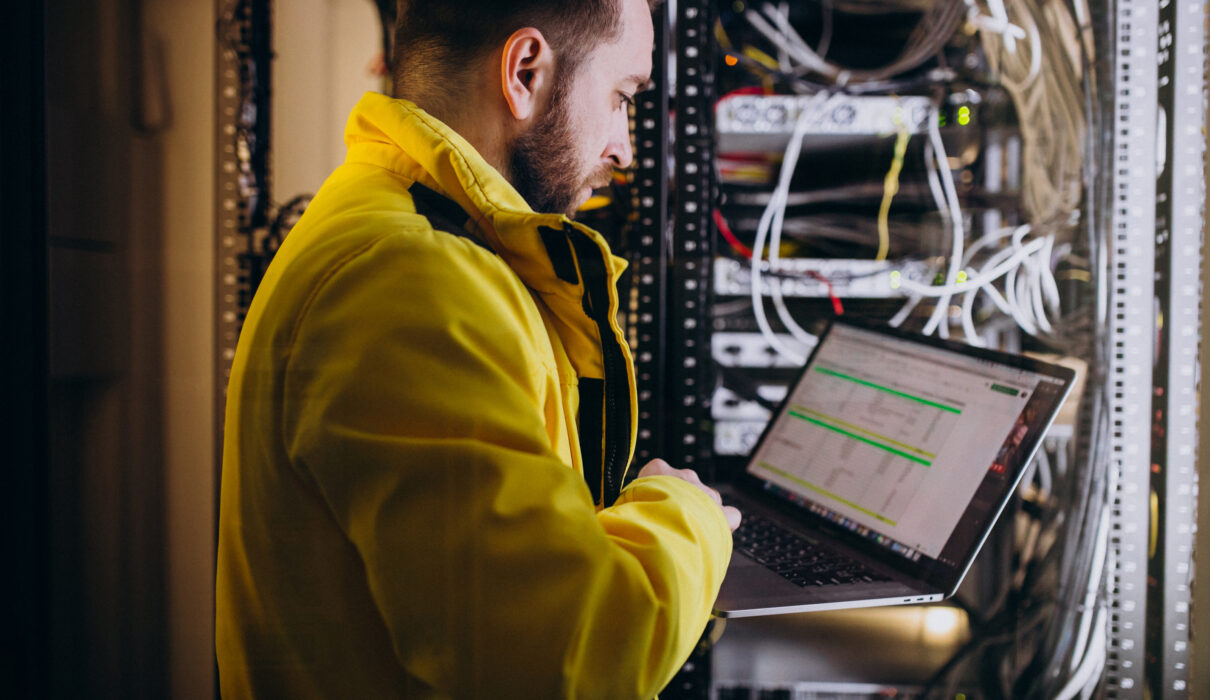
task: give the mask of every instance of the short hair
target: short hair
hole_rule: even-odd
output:
[[[393,91],[395,96],[411,99],[422,97],[434,107],[447,107],[446,101],[453,99],[462,71],[501,45],[513,32],[524,27],[536,27],[555,51],[556,70],[560,76],[571,75],[592,48],[602,42],[616,39],[621,28],[621,0],[399,0],[391,59]],[[660,0],[648,0],[649,7],[655,7]]]

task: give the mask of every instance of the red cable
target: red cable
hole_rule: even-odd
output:
[[[736,252],[749,259],[753,258],[753,251],[743,243],[736,237],[723,217],[720,210],[716,208],[712,212],[714,222],[722,235]]]
[[[715,208],[712,212],[714,222],[722,235],[736,252],[751,260],[754,252],[739,240],[731,230],[719,209]],[[815,271],[807,271],[808,275],[825,285],[836,316],[844,315],[844,310],[840,298],[835,294],[833,286],[829,280],[821,274]]]
[[[815,271],[808,271],[809,275],[824,284],[828,292],[835,314],[839,316],[844,314],[843,306],[840,299],[835,293],[831,282],[821,274]]]

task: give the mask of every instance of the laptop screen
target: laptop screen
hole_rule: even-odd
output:
[[[1072,377],[1070,370],[936,341],[836,322],[821,340],[750,459],[747,470],[772,493],[911,562],[964,571],[1064,398]]]

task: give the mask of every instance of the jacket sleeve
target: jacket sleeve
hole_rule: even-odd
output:
[[[659,691],[689,654],[703,630],[731,553],[731,536],[722,513],[704,493],[677,478],[657,477],[635,480],[612,507],[597,512],[582,477],[551,452],[543,410],[543,391],[558,391],[541,360],[541,343],[550,343],[527,291],[503,264],[463,240],[446,243],[465,247],[438,264],[388,238],[329,274],[300,315],[289,347],[283,402],[283,441],[299,477],[311,482],[362,559],[371,592],[406,672],[445,695],[486,698],[557,697],[647,698]]]

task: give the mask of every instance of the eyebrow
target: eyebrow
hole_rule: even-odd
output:
[[[633,74],[623,79],[622,83],[630,82],[635,84],[635,92],[641,92],[654,86],[654,83],[648,75],[642,74]]]

